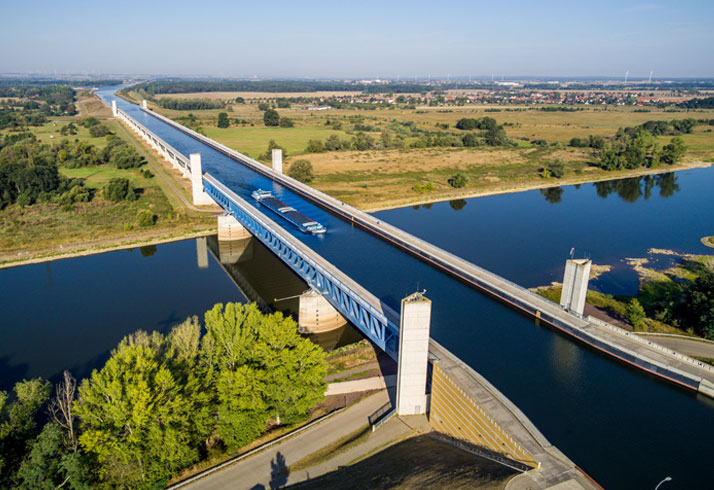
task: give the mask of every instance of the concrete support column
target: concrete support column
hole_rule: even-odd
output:
[[[148,110],[147,100],[145,99],[142,100],[142,105],[141,105],[144,110]]]
[[[218,216],[218,238],[219,242],[224,241],[234,241],[243,240],[252,236],[248,230],[231,215],[226,214]]]
[[[208,256],[207,241],[206,237],[200,237],[196,239],[197,251],[197,262],[199,269],[204,269],[209,267]]]
[[[117,106],[116,100],[112,100],[112,113],[115,118],[118,115]]]
[[[565,309],[583,315],[588,285],[589,277],[592,261],[587,259],[567,259],[563,281],[563,287],[561,295],[560,305]]]
[[[403,299],[401,305],[400,336],[398,359],[396,409],[397,415],[414,415],[426,413],[426,388],[431,306],[431,301],[422,294],[417,292]]]
[[[193,205],[208,205],[213,204],[213,200],[205,193],[203,185],[201,157],[200,153],[194,153],[190,155],[191,178],[193,201]],[[170,159],[166,153],[167,152],[162,151],[166,159],[170,161]]]
[[[272,149],[272,167],[275,172],[281,173],[283,172],[282,157],[282,149]]]
[[[318,292],[312,289],[299,296],[299,304],[298,325],[300,333],[313,334],[325,332],[340,328],[346,324],[346,319]]]

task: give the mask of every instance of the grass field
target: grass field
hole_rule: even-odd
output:
[[[68,177],[85,179],[86,186],[94,190],[96,197],[89,203],[76,203],[68,208],[53,203],[39,203],[23,208],[13,205],[0,211],[0,264],[40,257],[49,257],[75,251],[106,248],[121,243],[138,243],[189,235],[216,228],[214,219],[187,212],[177,198],[169,193],[168,187],[158,176],[148,179],[141,175],[138,169],[117,169],[108,165],[73,169],[60,167],[60,173]],[[85,117],[93,116],[98,118],[119,136],[136,146],[137,140],[129,135],[115,119],[107,119],[111,113],[97,98],[85,93],[79,99],[77,104],[80,112],[77,116],[54,118],[43,126],[29,129],[44,143],[60,142],[62,138],[83,140],[101,148],[107,143],[105,138],[92,138],[87,129],[78,125],[78,121]],[[127,177],[140,192],[139,199],[132,202],[111,203],[98,197],[101,187],[112,178]],[[157,218],[155,226],[141,227],[137,225],[137,212],[146,209],[150,210]],[[79,134],[63,137],[59,132],[61,126],[73,121],[79,128]],[[149,158],[154,159],[153,155],[138,147]]]
[[[222,110],[190,111],[165,110],[153,105],[154,109],[172,118],[180,118],[192,113],[208,136],[252,157],[265,153],[270,138],[285,147],[289,155],[285,160],[286,169],[297,157],[308,159],[313,165],[315,177],[311,185],[349,203],[365,209],[374,209],[498,192],[583,182],[651,173],[650,169],[607,173],[594,166],[595,158],[591,150],[563,146],[573,137],[587,138],[590,134],[612,137],[620,127],[635,126],[649,120],[667,120],[689,118],[714,119],[714,110],[669,112],[651,107],[649,112],[635,112],[635,107],[591,107],[575,112],[545,112],[536,107],[509,106],[419,107],[415,110],[398,108],[373,110],[339,109],[311,112],[300,108],[278,109],[280,117],[289,117],[296,123],[294,128],[265,128],[256,103],[232,104],[226,107],[230,119],[245,119],[249,124],[221,129],[216,127],[217,114]],[[461,117],[492,117],[505,126],[508,135],[518,146],[511,148],[438,148],[334,152],[314,154],[304,154],[309,139],[326,140],[332,133],[348,140],[356,118],[381,130],[394,121],[414,121],[421,129],[440,130],[437,125],[447,124],[452,134],[464,135],[454,127]],[[683,163],[672,170],[714,162],[714,127],[697,126],[694,134],[682,135],[688,150]],[[542,178],[539,171],[557,158],[567,163],[564,179]],[[470,179],[462,189],[452,189],[447,180],[457,172],[464,172]],[[239,93],[181,94],[185,99],[206,96],[231,102]],[[254,98],[271,98],[296,96],[288,93],[254,94]],[[343,130],[335,131],[325,125],[326,121],[341,121]],[[556,144],[537,148],[529,142],[537,138]],[[661,137],[660,145],[668,144],[670,137]],[[372,136],[378,140],[380,132],[372,132]],[[666,171],[670,169],[661,167],[653,171]]]
[[[304,153],[309,140],[313,139],[326,140],[330,135],[335,134],[342,138],[348,137],[343,131],[334,131],[325,126],[311,127],[277,128],[266,127],[262,125],[253,127],[231,127],[222,129],[215,127],[205,127],[204,131],[207,136],[221,142],[254,158],[266,152],[270,139],[274,140],[284,147],[289,155],[295,155]]]

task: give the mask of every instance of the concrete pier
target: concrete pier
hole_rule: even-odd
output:
[[[118,117],[117,106],[116,100],[112,100],[112,114],[114,117]]]
[[[272,149],[272,167],[273,171],[280,173],[284,172],[283,171],[282,158],[282,149]]]
[[[347,323],[346,319],[317,291],[311,289],[299,297],[298,329],[301,333],[310,334],[322,333],[340,328]]]
[[[592,261],[587,259],[569,259],[566,263],[561,296],[560,305],[567,310],[582,315],[584,310],[588,286],[589,277]]]
[[[214,201],[205,192],[203,186],[203,174],[202,170],[201,157],[200,153],[194,153],[190,155],[191,178],[193,202],[194,205],[207,205],[214,204]]]
[[[231,215],[226,214],[218,216],[217,220],[218,222],[218,238],[219,242],[224,241],[237,241],[246,239],[252,236],[248,230]]]
[[[426,388],[431,310],[431,301],[421,293],[417,292],[403,299],[401,305],[400,337],[399,346],[397,383],[396,409],[397,415],[416,415],[426,413]]]

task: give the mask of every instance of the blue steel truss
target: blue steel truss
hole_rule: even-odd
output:
[[[371,340],[396,360],[399,345],[398,338],[399,326],[397,318],[390,318],[383,312],[378,310],[351,288],[342,282],[322,265],[309,258],[305,251],[291,243],[284,237],[288,234],[279,227],[275,229],[265,220],[261,218],[261,213],[232,196],[213,183],[214,177],[204,176],[204,190],[225,210],[237,219],[251,234],[257,238],[290,267],[309,285],[319,292],[346,318],[356,326]]]

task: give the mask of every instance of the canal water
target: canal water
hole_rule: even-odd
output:
[[[666,475],[675,478],[668,488],[696,488],[709,486],[712,451],[698,442],[714,438],[711,401],[637,372],[587,349],[530,320],[315,207],[298,197],[120,100],[120,105],[183,153],[201,151],[205,168],[245,197],[256,187],[271,189],[284,201],[328,226],[329,233],[322,237],[297,236],[378,296],[386,304],[398,309],[400,298],[417,289],[427,288],[427,295],[434,300],[432,335],[508,395],[555,444],[606,488],[651,488]],[[560,279],[564,260],[573,246],[578,254],[588,254],[598,263],[618,263],[623,256],[639,256],[650,247],[702,252],[692,240],[710,232],[700,232],[711,220],[711,209],[705,207],[710,192],[712,171],[681,172],[659,183],[622,181],[598,187],[588,185],[468,200],[377,213],[381,218],[529,287]],[[138,328],[168,329],[160,320],[199,314],[216,302],[227,300],[219,281],[201,278],[211,270],[222,273],[217,261],[210,259],[208,269],[194,270],[183,288],[210,296],[205,303],[190,305],[170,293],[180,287],[175,277],[166,282],[161,277],[166,268],[152,269],[152,276],[163,285],[146,292],[157,297],[156,311],[125,325],[126,330],[92,349],[82,350],[83,337],[75,337],[72,355],[59,360],[54,367],[31,371],[52,352],[55,344],[36,342],[61,323],[62,311],[57,310],[28,329],[47,300],[33,291],[41,287],[42,265],[0,271],[0,289],[4,292],[22,286],[23,274],[34,276],[33,283],[4,303],[0,335],[14,341],[14,346],[0,348],[3,381],[73,366],[98,364],[123,335]],[[637,279],[623,267],[597,285],[610,291],[632,291]],[[164,247],[185,247],[185,254],[166,267],[197,269],[195,242],[159,246],[153,257],[162,257]],[[64,293],[80,297],[97,282],[112,280],[97,272]],[[116,304],[133,285],[129,282],[117,282],[125,286],[102,290]],[[111,314],[84,327],[115,320],[133,313],[109,305]],[[88,266],[81,258],[51,264],[72,263],[75,269],[102,269],[101,263]],[[227,298],[242,299],[242,292],[226,281]],[[676,221],[677,216],[702,222],[696,230]],[[116,275],[135,273],[131,267],[115,268]],[[646,237],[668,237],[653,243]],[[97,331],[113,331],[104,324]],[[663,221],[665,215],[674,217],[670,223]],[[108,89],[99,95],[110,97]]]

